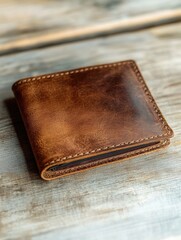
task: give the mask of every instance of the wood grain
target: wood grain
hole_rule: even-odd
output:
[[[125,240],[132,239],[136,240],[145,239],[149,240],[164,239],[181,239],[181,150],[181,130],[180,126],[181,116],[181,83],[180,79],[181,71],[181,54],[180,50],[181,42],[181,24],[175,24],[150,29],[138,32],[107,37],[75,43],[57,46],[0,57],[0,174],[0,188],[1,239],[75,239],[79,240],[106,239]],[[150,89],[166,119],[175,132],[175,136],[168,148],[158,152],[129,160],[122,163],[117,163],[60,179],[47,183],[40,179],[18,109],[10,89],[13,82],[18,79],[29,76],[94,64],[112,62],[126,59],[135,59],[139,65]]]
[[[111,22],[93,25],[85,27],[82,27],[65,31],[59,30],[52,32],[47,32],[39,34],[29,34],[28,38],[27,36],[9,41],[7,43],[1,44],[0,49],[0,55],[11,53],[19,52],[25,50],[30,50],[42,47],[52,46],[57,44],[70,42],[92,38],[103,36],[106,36],[111,34],[122,33],[144,29],[150,27],[171,23],[180,22],[181,20],[181,8],[176,10],[170,10],[153,13],[139,16],[132,18]]]
[[[86,1],[82,0],[60,0],[62,1],[54,0],[50,1],[46,0],[34,0],[30,1],[24,0],[0,0],[0,8],[1,12],[0,17],[0,37],[14,37],[37,32],[43,32],[49,30],[56,30],[57,28],[63,30],[86,26],[94,24],[130,18],[136,16],[161,10],[176,9],[180,8],[181,4],[179,0],[157,0],[147,1],[141,0],[138,2],[134,0],[119,1],[119,0],[91,0]]]
[[[115,0],[91,0],[93,1],[75,0],[74,1],[66,0],[56,1],[58,0],[48,1],[47,0],[27,1],[8,0],[6,1],[0,0],[0,53],[4,54],[22,50],[56,44],[68,41],[72,41],[103,34],[109,34],[112,32],[120,32],[143,28],[155,24],[172,22],[180,20],[180,17],[173,17],[163,18],[159,23],[153,16],[152,21],[146,24],[143,19],[142,23],[137,26],[133,22],[129,23],[129,19],[131,18],[135,21],[144,14],[153,14],[156,12],[165,11],[179,11],[181,8],[181,4],[180,0],[155,0],[149,1],[139,0],[139,2],[132,0],[121,1]],[[103,32],[99,30],[103,27]],[[109,26],[110,23],[114,25]]]

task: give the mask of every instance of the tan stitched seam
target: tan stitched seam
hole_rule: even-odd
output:
[[[151,140],[160,137],[167,136],[170,134],[170,130],[156,104],[143,79],[139,70],[134,62],[135,61],[125,61],[123,62],[122,62],[107,64],[96,66],[82,68],[80,69],[67,71],[58,73],[45,75],[37,77],[34,77],[26,79],[20,80],[14,84],[13,88],[19,85],[32,82],[43,79],[48,79],[53,77],[60,76],[82,72],[89,71],[96,69],[111,67],[115,67],[119,65],[127,65],[131,66],[133,70],[136,75],[139,82],[140,82],[143,89],[149,100],[149,101],[152,105],[155,112],[158,117],[159,120],[162,124],[163,130],[167,131],[166,132],[166,133],[160,135],[152,136],[147,138],[143,138],[138,140],[134,140],[129,142],[126,142],[110,146],[108,146],[88,151],[84,153],[77,153],[77,154],[64,157],[56,157],[44,164],[44,168],[45,167],[54,163],[59,162],[60,162],[80,156],[85,156],[91,153],[100,152],[100,151],[110,149],[129,144],[139,143],[139,142],[147,140]]]
[[[57,157],[53,158],[50,162],[45,163],[44,166],[45,167],[49,165],[53,164],[57,162],[62,162],[68,159],[70,159],[80,156],[85,156],[91,153],[100,152],[101,150],[105,150],[114,148],[130,144],[139,143],[139,142],[152,139],[157,138],[160,136],[165,136],[168,134],[164,134],[160,135],[147,138],[145,138],[129,142],[126,142],[119,144],[106,147],[104,147],[93,150],[83,153],[79,153],[74,155],[72,155],[65,157],[61,157],[63,158]]]
[[[105,159],[106,160],[99,160],[95,162],[88,163],[81,166],[76,166],[65,170],[61,170],[54,172],[51,173],[45,172],[45,177],[54,177],[59,175],[60,174],[64,174],[74,172],[79,170],[84,169],[84,170],[88,168],[93,167],[104,164],[114,161],[132,156],[135,156],[141,153],[144,153],[149,151],[152,150],[159,148],[159,147],[167,145],[169,141],[167,140],[165,140],[165,141],[158,144],[157,145],[146,148],[140,149],[133,152],[127,153],[120,156],[117,156]]]
[[[111,67],[115,67],[121,65],[131,64],[133,62],[131,61],[127,61],[123,62],[120,62],[116,63],[106,64],[95,66],[85,67],[78,69],[66,71],[60,72],[61,73],[48,74],[36,77],[32,77],[25,79],[20,80],[14,83],[13,88],[14,88],[19,85],[36,81],[43,79],[47,79],[55,77],[64,76],[62,75],[76,74],[80,72],[90,71],[93,70],[98,69]]]

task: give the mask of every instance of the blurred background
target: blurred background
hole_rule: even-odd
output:
[[[55,239],[94,240],[98,239],[137,240],[143,239],[150,240],[161,240],[181,239],[181,181],[180,177],[181,169],[181,129],[180,125],[181,119],[181,27],[181,0],[52,0],[34,0],[30,1],[22,0],[0,0],[0,167],[0,239]],[[163,114],[174,131],[175,135],[169,148],[154,155],[150,155],[96,169],[48,183],[43,181],[39,177],[34,159],[11,88],[12,84],[18,79],[36,75],[91,65],[113,62],[130,59],[136,60],[151,91]]]
[[[68,0],[51,0],[53,1],[43,0],[34,1],[10,0],[4,1],[0,0],[0,30],[1,44],[0,53],[3,54],[10,53],[14,51],[20,51],[25,49],[29,49],[74,41],[87,38],[118,33],[133,31],[163,24],[167,24],[180,21],[180,6],[181,4],[179,0],[157,0],[147,1],[141,0],[137,1],[133,0],[111,0],[92,0],[92,1],[76,0],[72,1]]]

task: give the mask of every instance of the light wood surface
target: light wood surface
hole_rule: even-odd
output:
[[[160,26],[143,30],[97,38],[89,40],[60,45],[13,54],[5,55],[0,58],[0,202],[0,239],[27,239],[44,240],[48,239],[75,240],[138,240],[142,239],[151,240],[176,240],[181,239],[181,93],[181,23]],[[160,151],[124,162],[98,168],[50,182],[46,182],[40,179],[33,156],[20,115],[11,90],[12,83],[18,79],[33,75],[63,70],[94,64],[118,61],[127,59],[132,59],[136,60],[150,89],[166,119],[174,131],[175,135],[169,147]],[[122,5],[129,3],[133,13],[136,4],[134,1],[128,1]],[[165,1],[171,9],[179,1]],[[159,6],[158,1],[153,1],[154,6]],[[166,8],[161,0],[160,7]],[[151,8],[155,8],[151,3],[147,3]],[[38,3],[31,3],[33,7]]]
[[[58,29],[63,30],[71,29],[93,25],[118,20],[126,19],[144,14],[165,10],[172,10],[180,8],[181,4],[180,0],[153,0],[149,1],[141,0],[137,1],[133,0],[125,0],[127,1],[119,0],[80,0],[60,0],[62,1],[54,0],[34,0],[30,1],[26,0],[0,0],[0,35],[3,42],[9,39],[17,36],[26,35],[39,32],[42,33],[49,30],[56,30]]]
[[[141,0],[138,1],[134,0],[118,1],[120,0],[90,0],[86,1],[82,0],[63,0],[59,1],[55,0],[50,1],[44,0],[29,1],[5,0],[7,1],[0,0],[0,55],[44,46],[48,46],[59,43],[64,43],[68,41],[72,41],[119,32],[131,31],[155,25],[179,21],[181,18],[181,4],[180,0],[153,0],[149,1]]]
[[[7,43],[1,44],[0,49],[0,56],[5,54],[18,52],[31,49],[30,50],[42,47],[52,46],[52,45],[70,42],[103,36],[106,36],[112,34],[130,32],[143,29],[157,25],[162,25],[170,23],[181,22],[181,8],[177,10],[162,11],[155,13],[147,14],[127,19],[99,24],[94,24],[90,26],[75,28],[77,29],[63,30],[65,31],[59,30],[37,34],[29,34],[28,38],[27,36],[9,41]]]

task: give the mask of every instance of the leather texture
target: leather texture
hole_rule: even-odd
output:
[[[173,132],[165,120],[149,91],[135,62],[131,60],[127,61],[81,68],[73,70],[38,76],[20,80],[15,83],[12,88],[14,92],[27,132],[36,160],[42,179],[49,180],[119,160],[125,159],[155,150],[165,146],[169,144],[169,138],[173,136]]]

